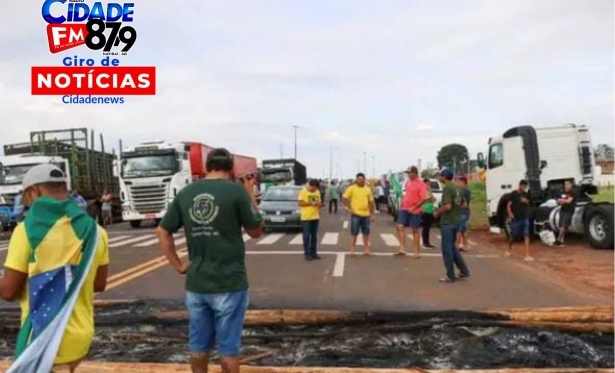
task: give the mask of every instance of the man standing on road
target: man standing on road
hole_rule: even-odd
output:
[[[328,191],[329,207],[328,205],[329,214],[333,213],[337,214],[338,208],[339,193],[339,189],[337,185],[336,186],[336,181],[331,181],[329,187],[328,186]]]
[[[574,190],[572,182],[566,181],[564,185],[564,192],[561,196],[556,202],[561,206],[560,210],[559,221],[559,233],[557,241],[555,242],[555,246],[564,247],[565,245],[565,238],[567,230],[571,224],[575,209],[575,205]]]
[[[470,191],[468,187],[468,182],[466,177],[460,176],[457,180],[457,186],[462,196],[462,200],[460,212],[460,222],[458,230],[457,239],[457,246],[460,251],[468,251],[467,226],[469,221],[470,215],[470,209],[471,195]]]
[[[435,217],[440,216],[441,235],[442,247],[442,255],[446,271],[446,276],[440,279],[441,282],[446,282],[450,283],[456,280],[454,267],[457,266],[461,273],[458,278],[466,278],[470,276],[469,270],[463,258],[461,253],[455,246],[459,222],[460,208],[462,198],[459,190],[453,181],[454,175],[450,169],[445,168],[440,171],[440,182],[444,185],[442,195],[442,207],[436,212]]]
[[[377,181],[374,190],[374,194],[376,206],[376,210],[377,212],[381,212],[384,202],[384,197],[385,193],[381,181]]]
[[[77,190],[73,190],[71,193],[71,199],[85,212],[87,212],[87,201],[81,196]]]
[[[430,229],[434,222],[434,206],[435,198],[432,193],[431,186],[429,179],[423,179],[426,189],[426,198],[427,200],[423,206],[422,225],[422,232],[423,248],[428,249],[433,249],[434,247],[430,242]]]
[[[533,259],[530,255],[530,225],[528,213],[529,205],[529,197],[527,192],[528,184],[527,180],[520,180],[517,190],[516,190],[511,193],[511,198],[507,206],[508,215],[511,220],[511,233],[509,239],[509,246],[506,255],[509,256],[512,254],[513,241],[519,236],[523,236],[525,248],[525,261],[533,261]]]
[[[421,220],[423,212],[423,204],[427,202],[426,187],[422,180],[420,179],[417,167],[411,165],[406,172],[409,176],[409,182],[406,183],[406,188],[402,200],[401,207],[396,220],[396,225],[400,247],[397,255],[406,255],[405,245],[406,239],[405,227],[410,227],[412,231],[413,243],[414,244],[415,258],[420,258],[421,231]]]
[[[4,276],[0,280],[0,298],[10,301],[19,300],[21,308],[21,328],[17,338],[14,363],[7,372],[49,372],[53,369],[64,369],[74,372],[82,359],[87,355],[94,336],[94,293],[104,291],[107,283],[107,267],[109,262],[108,239],[107,233],[89,216],[68,198],[66,175],[53,164],[41,164],[31,168],[24,176],[22,202],[31,208],[25,220],[17,225],[11,238],[6,259]]]
[[[209,356],[216,340],[218,342],[222,372],[239,373],[242,328],[248,304],[248,283],[245,264],[245,246],[242,233],[242,227],[250,237],[257,238],[262,235],[262,219],[259,214],[251,180],[245,179],[242,185],[231,181],[233,177],[233,156],[225,149],[214,149],[208,155],[206,161],[207,178],[192,183],[181,190],[170,205],[157,230],[161,249],[172,267],[180,274],[186,274],[186,304],[189,316],[189,336],[190,362],[193,373],[207,373]],[[181,262],[174,243],[173,234],[183,227],[187,241],[188,262]]]
[[[320,197],[320,193],[318,189],[319,185],[318,180],[312,179],[305,188],[302,189],[298,197],[298,202],[300,209],[303,234],[303,243],[305,260],[310,261],[316,259],[322,259],[317,254],[318,230],[320,214],[320,208],[322,204]]]
[[[356,245],[359,232],[363,235],[364,255],[371,255],[369,244],[370,226],[371,221],[375,208],[373,194],[370,188],[366,185],[366,179],[363,173],[356,174],[356,182],[352,185],[348,187],[344,193],[342,201],[345,207],[351,214],[350,222],[351,240],[350,251],[353,256],[356,251]]]

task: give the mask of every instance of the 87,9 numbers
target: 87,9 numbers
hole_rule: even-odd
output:
[[[91,19],[86,25],[87,35],[85,39],[85,43],[88,48],[92,50],[98,50],[103,49],[103,52],[110,52],[113,46],[119,46],[120,41],[125,45],[121,51],[122,52],[128,52],[134,44],[137,38],[137,31],[131,26],[122,26],[122,22],[105,22],[99,19]],[[108,39],[105,35],[105,30],[110,29],[111,31]]]

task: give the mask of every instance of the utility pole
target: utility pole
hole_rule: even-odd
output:
[[[370,157],[372,158],[372,178],[375,179],[376,179],[375,162],[375,156]]]
[[[283,144],[280,144],[280,159],[283,159]]]
[[[331,147],[330,150],[330,162],[329,177],[329,181],[331,181],[333,177],[333,147]]]
[[[367,175],[367,157],[366,152],[363,153],[364,159],[364,174]]]
[[[300,127],[297,125],[295,125],[293,126],[294,130],[294,158],[296,161],[297,157],[297,129]]]

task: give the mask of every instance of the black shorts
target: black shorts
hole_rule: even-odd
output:
[[[573,212],[564,211],[560,211],[559,220],[559,227],[564,229],[569,227],[571,224],[573,213]]]

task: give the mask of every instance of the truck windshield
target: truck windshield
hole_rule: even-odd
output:
[[[122,159],[122,177],[127,178],[135,178],[172,175],[178,171],[175,155],[171,154],[165,154],[163,155],[153,155],[133,156]]]
[[[286,169],[278,169],[274,170],[261,170],[261,182],[275,182],[288,181],[292,180],[292,174],[290,170]]]
[[[35,166],[37,164],[29,164],[23,165],[4,166],[4,170],[3,175],[0,181],[0,184],[5,185],[14,185],[21,184],[25,175],[29,169]]]
[[[262,201],[297,201],[299,195],[300,189],[298,188],[273,187],[273,188],[268,189]]]

